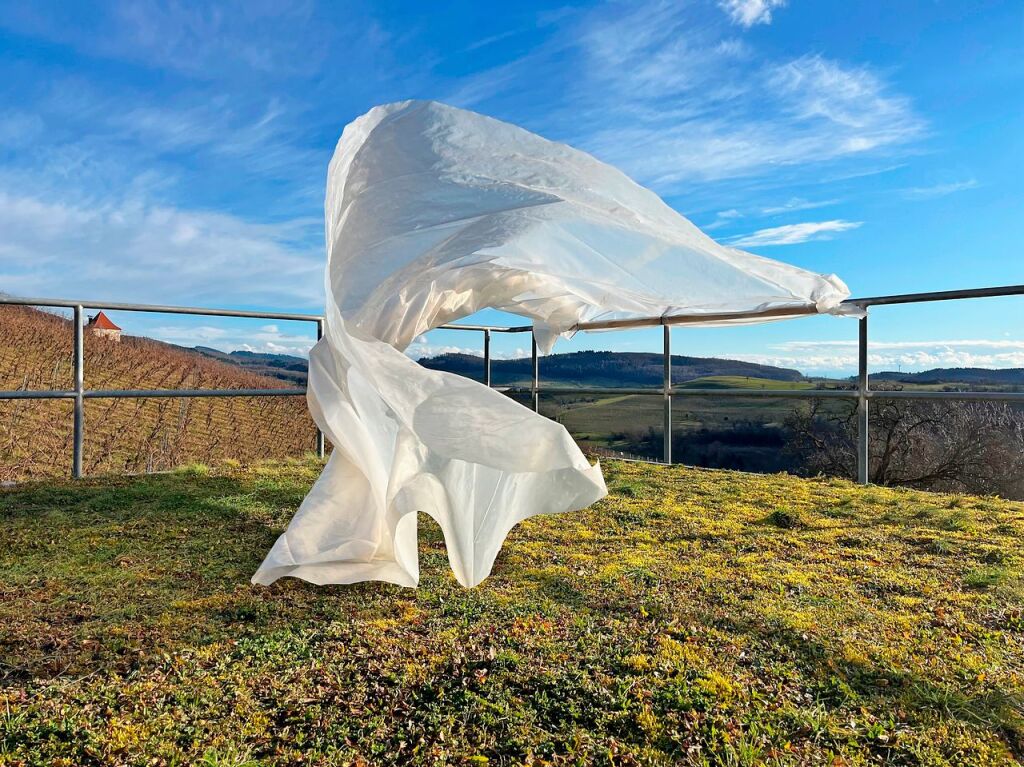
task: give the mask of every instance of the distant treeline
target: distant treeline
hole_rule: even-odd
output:
[[[660,387],[663,379],[663,356],[657,353],[612,352],[607,351],[582,351],[545,356],[539,361],[543,382],[583,386],[597,386]],[[709,376],[737,376],[796,382],[804,380],[802,374],[796,370],[735,360],[672,355],[672,378],[676,383]],[[483,375],[483,358],[475,355],[452,353],[419,360],[421,364],[431,369],[446,371],[481,380]],[[507,385],[529,382],[532,374],[532,362],[530,358],[505,360],[491,359],[492,384]]]
[[[958,383],[981,385],[1006,386],[1024,385],[1024,368],[995,369],[977,368],[938,368],[930,370],[914,373],[888,371],[870,374],[873,381],[881,381],[924,385]]]

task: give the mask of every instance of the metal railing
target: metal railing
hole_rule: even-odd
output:
[[[869,429],[870,401],[875,398],[898,399],[939,399],[1024,402],[1024,392],[980,391],[897,391],[871,389],[868,371],[868,310],[873,306],[1024,295],[1024,285],[847,299],[844,304],[862,309],[866,313],[859,319],[858,348],[858,373],[855,389],[776,389],[766,390],[691,388],[681,389],[673,387],[671,373],[671,327],[708,321],[708,315],[656,317],[633,320],[580,323],[575,330],[606,330],[663,325],[663,379],[661,388],[612,388],[544,387],[544,394],[603,394],[610,393],[660,396],[663,400],[663,463],[672,464],[672,398],[678,396],[759,398],[839,398],[857,401],[857,480],[863,484],[869,483]],[[0,391],[0,400],[37,399],[73,399],[74,407],[72,477],[81,478],[84,437],[84,400],[99,398],[121,398],[305,396],[306,388],[274,389],[211,389],[87,390],[84,386],[84,336],[83,313],[85,309],[309,322],[315,323],[317,340],[323,336],[324,317],[320,315],[70,300],[45,298],[17,298],[0,296],[0,305],[39,306],[72,309],[74,337],[74,388],[70,390],[32,390]],[[540,383],[537,341],[532,326],[498,326],[450,324],[436,328],[483,333],[483,384],[491,386],[491,333],[531,333],[531,387],[501,387],[506,394],[530,394],[533,411],[539,412]],[[316,452],[322,458],[325,453],[324,434],[316,430]],[[815,312],[799,310],[765,316],[790,316]],[[720,315],[714,319],[730,319],[733,315]]]
[[[877,306],[1024,295],[1024,284],[987,288],[914,293],[846,299],[842,304],[864,310],[864,316],[858,320],[858,371],[855,388],[849,389],[775,389],[767,390],[700,388],[673,388],[671,376],[671,345],[670,328],[675,325],[692,325],[708,320],[708,315],[689,315],[629,320],[583,323],[576,326],[576,330],[609,330],[662,325],[663,329],[663,381],[660,389],[644,388],[609,388],[545,387],[545,394],[604,394],[609,393],[659,396],[663,397],[663,463],[672,464],[672,399],[677,396],[799,399],[832,398],[857,400],[857,481],[862,484],[869,484],[870,430],[869,425],[871,399],[897,399],[995,401],[1024,402],[1024,392],[980,391],[938,391],[876,390],[871,388],[868,370],[868,312],[871,307]],[[536,346],[533,342],[533,382],[530,388],[507,388],[508,393],[532,393],[536,411],[539,391]],[[809,315],[814,311],[794,310],[786,312],[766,313],[766,317]],[[485,380],[490,381],[490,358],[485,354]],[[712,318],[716,320],[739,319],[741,315],[722,315]],[[514,331],[531,331],[529,327],[510,329]]]

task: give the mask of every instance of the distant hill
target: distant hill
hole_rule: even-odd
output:
[[[662,356],[657,353],[584,351],[544,356],[540,362],[543,380],[573,386],[660,386],[662,378]],[[679,383],[705,377],[746,377],[793,382],[808,380],[798,370],[720,358],[708,358],[673,355],[672,369],[673,381]],[[888,371],[871,374],[872,381],[921,385],[958,384],[981,386],[1024,386],[1024,368],[1000,369],[970,368],[937,368],[916,373]],[[299,387],[306,384],[308,363],[305,358],[290,355],[240,351],[224,352],[207,347],[199,346],[187,350],[240,367],[250,372],[284,381]],[[482,381],[483,361],[481,356],[452,353],[418,360],[426,367],[459,374]],[[492,382],[496,385],[529,385],[532,364],[528,357],[510,360],[492,359]]]
[[[586,387],[623,386],[630,387],[661,386],[663,374],[663,356],[657,353],[612,352],[602,351],[581,351],[547,356],[540,359],[541,376],[545,382]],[[791,382],[804,381],[803,375],[796,370],[734,360],[672,355],[672,379],[677,383],[712,376],[748,377]],[[419,360],[424,367],[454,373],[481,380],[484,360],[478,356],[452,353]],[[528,385],[531,378],[531,360],[527,358],[506,360],[491,359],[492,383],[496,385]]]
[[[915,373],[888,371],[870,374],[873,381],[885,381],[897,383],[920,384],[929,384],[958,383],[980,385],[1024,385],[1024,368],[1000,369],[970,368],[938,368]]]
[[[242,367],[248,371],[261,375],[276,378],[300,386],[306,384],[308,369],[308,362],[305,358],[289,355],[235,350],[228,353],[208,347],[196,346],[192,350],[205,356]]]
[[[652,353],[584,351],[544,356],[540,363],[544,381],[577,386],[617,386],[636,387],[661,385],[663,370],[662,354]],[[672,380],[677,383],[712,376],[746,377],[793,382],[805,380],[801,373],[796,370],[734,360],[672,355]],[[235,351],[228,353],[207,347],[197,346],[194,351],[208,357],[239,366],[249,371],[302,385],[306,382],[308,363],[306,359],[288,355]],[[418,360],[427,368],[454,373],[478,380],[483,378],[483,358],[475,355],[452,353]],[[531,360],[526,358],[507,360],[492,359],[492,383],[496,385],[528,385],[531,377]]]

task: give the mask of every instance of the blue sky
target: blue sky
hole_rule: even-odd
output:
[[[309,311],[321,306],[323,257],[322,196],[327,164],[344,124],[376,104],[407,98],[432,98],[493,115],[586,150],[623,169],[718,239],[813,270],[838,273],[857,295],[1023,283],[1024,257],[1019,243],[1024,221],[1024,6],[1019,1],[719,0],[665,3],[281,3],[252,0],[238,3],[0,3],[0,291],[14,294]],[[914,369],[951,365],[1024,366],[1024,299],[879,309],[872,315],[872,367]],[[813,372],[849,372],[854,354],[855,322],[814,318],[757,327],[672,331],[676,352],[773,362]],[[310,330],[299,325],[116,314],[125,330],[181,343],[302,353],[309,346]],[[659,332],[580,334],[557,349],[659,350]],[[411,351],[480,348],[475,335],[436,331]],[[498,337],[495,352],[513,356],[528,339]]]

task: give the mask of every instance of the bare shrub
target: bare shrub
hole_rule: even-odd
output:
[[[869,478],[874,484],[907,486],[921,489],[999,495],[1009,498],[1024,498],[1024,411],[1005,403],[957,401],[943,402],[875,398],[871,402],[869,460]],[[803,473],[854,476],[856,471],[856,403],[826,407],[824,402],[814,402],[790,416],[786,424],[791,434],[789,450],[798,456]]]

